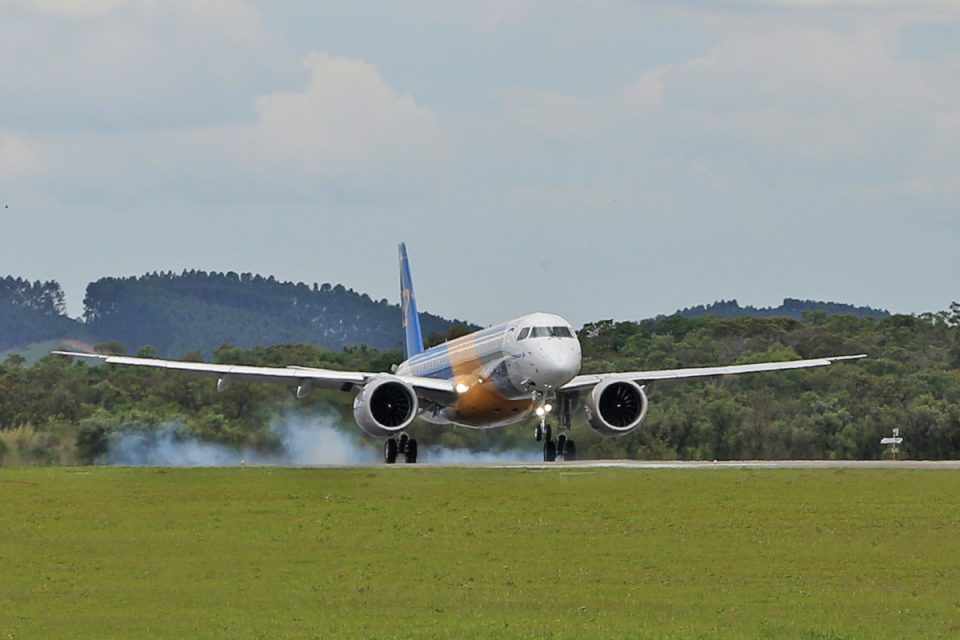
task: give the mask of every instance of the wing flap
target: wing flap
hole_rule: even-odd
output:
[[[190,362],[75,352],[63,351],[52,351],[54,355],[96,360],[107,364],[153,368],[268,382],[295,383],[310,382],[313,387],[341,389],[346,385],[364,385],[368,379],[378,374],[361,372],[341,371],[296,366],[282,367],[267,367]],[[416,390],[434,394],[445,394],[456,395],[453,383],[447,380],[412,376],[397,376]]]
[[[61,351],[54,351],[53,354],[71,357],[98,360],[106,364],[165,369],[193,373],[242,378],[253,380],[283,382],[295,382],[310,381],[314,386],[335,388],[347,384],[363,384],[371,374],[355,372],[315,369],[295,369],[279,367],[267,367],[176,361],[156,359]]]
[[[429,391],[456,395],[455,386],[452,381],[444,379],[431,378],[419,376],[398,375],[393,376],[409,384],[418,390]],[[329,370],[323,370],[300,366],[292,365],[287,368],[297,371],[321,371],[326,372]],[[377,374],[367,374],[365,375],[372,376]]]
[[[836,362],[863,359],[867,355],[854,355],[781,362],[713,367],[642,371],[617,373],[580,375],[561,387],[559,391],[576,391],[591,387],[608,380],[629,380],[641,383],[663,380],[672,380],[710,377],[812,368],[828,366]]]

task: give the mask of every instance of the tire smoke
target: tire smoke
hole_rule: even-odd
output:
[[[286,414],[277,418],[271,426],[271,431],[280,443],[279,451],[265,452],[246,447],[236,447],[202,440],[193,435],[180,423],[170,423],[154,429],[121,431],[113,435],[103,463],[112,466],[201,467],[218,467],[250,465],[297,466],[331,465],[343,466],[376,464],[382,462],[381,441],[363,439],[354,429],[338,428],[338,419],[330,416]],[[439,446],[423,446],[418,457],[418,464],[453,464],[533,462],[541,458],[537,452],[521,451],[479,451]]]

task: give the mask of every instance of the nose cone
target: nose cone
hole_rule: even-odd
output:
[[[539,370],[539,384],[545,386],[558,387],[568,382],[579,373],[581,362],[581,351],[578,341],[567,339],[549,339],[544,346],[544,357]]]

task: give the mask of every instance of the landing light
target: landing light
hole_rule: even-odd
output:
[[[546,413],[550,413],[551,412],[553,408],[551,404],[550,405],[549,403],[544,405],[544,409]]]
[[[538,417],[543,417],[546,413],[544,407],[537,407],[536,411],[535,412]]]
[[[466,393],[469,389],[469,388],[466,384],[462,383],[458,383],[455,388],[455,389],[458,394],[462,394]]]

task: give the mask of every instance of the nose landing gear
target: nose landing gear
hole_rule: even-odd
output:
[[[546,424],[544,420],[541,424],[538,424],[535,430],[535,438],[537,442],[543,441],[545,439],[550,441],[552,434],[552,430],[549,424]]]
[[[537,442],[543,441],[543,458],[544,462],[567,461],[571,461],[575,459],[576,453],[576,448],[573,440],[563,433],[559,434],[556,441],[552,440],[552,427],[543,418],[537,426],[535,430],[535,438]]]

